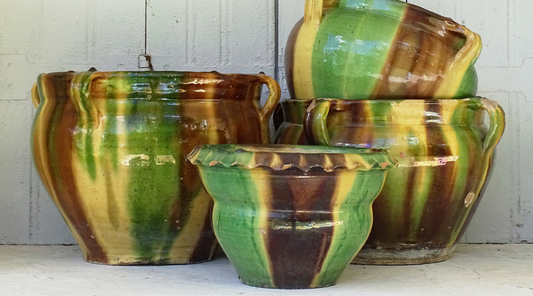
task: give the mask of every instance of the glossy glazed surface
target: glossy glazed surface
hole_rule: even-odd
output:
[[[85,261],[110,264],[182,264],[211,260],[217,252],[217,244],[211,225],[212,200],[203,188],[195,168],[184,158],[196,145],[214,143],[269,143],[268,120],[279,99],[279,87],[275,81],[263,75],[226,75],[217,73],[169,72],[89,72],[41,74],[33,91],[33,100],[38,109],[34,120],[32,144],[35,164],[44,184],[63,216],[84,253]],[[263,109],[259,104],[262,84],[268,84],[271,94]]]
[[[505,124],[503,111],[495,102],[485,99],[472,99],[430,101],[418,100],[397,100],[353,101],[331,100],[308,101],[303,104],[284,104],[286,113],[301,114],[302,110],[294,111],[293,108],[303,108],[312,103],[308,110],[305,141],[318,144],[389,149],[393,156],[400,161],[399,166],[390,170],[382,192],[374,203],[374,225],[369,239],[357,257],[356,262],[371,264],[413,264],[435,262],[448,259],[453,247],[467,226],[480,200],[480,192],[487,180],[493,150],[503,133]],[[302,131],[301,125],[288,122],[281,125],[276,136],[277,143],[295,143],[300,137],[293,131]],[[484,112],[489,112],[490,129],[483,124]],[[294,134],[289,137],[282,135],[283,131]],[[288,120],[296,116],[284,115]]]
[[[213,216],[214,229],[221,246],[236,269],[242,282],[249,285],[272,288],[295,289],[323,287],[333,285],[361,247],[368,236],[372,222],[371,204],[381,189],[387,169],[396,164],[388,153],[338,147],[288,146],[279,147],[215,146],[199,147],[190,153],[188,159],[198,166],[204,186],[215,201]]]
[[[275,136],[274,137],[273,143],[280,144],[290,144],[307,145],[310,143],[305,135],[304,122],[306,114],[306,110],[313,101],[314,100],[303,100],[291,99],[279,103],[279,104],[274,113]]]
[[[477,75],[473,66],[481,51],[481,40],[479,36],[458,23],[414,5],[395,0],[306,0],[305,16],[294,28],[287,41],[285,66],[287,73],[287,80],[292,99],[332,98],[356,100],[361,99],[395,99],[408,98],[441,99],[462,98],[474,96],[477,90]]]

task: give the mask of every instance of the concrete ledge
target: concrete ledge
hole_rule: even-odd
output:
[[[348,267],[336,286],[321,289],[292,291],[263,289],[251,287],[241,284],[230,262],[224,257],[211,262],[196,265],[166,266],[126,267],[105,266],[85,263],[77,246],[0,246],[0,295],[55,295],[99,296],[140,295],[266,295],[396,295],[433,295],[499,295],[533,295],[533,245],[459,245],[449,261],[434,264],[410,266],[372,266],[352,265]]]

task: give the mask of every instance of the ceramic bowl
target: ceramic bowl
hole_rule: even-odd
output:
[[[315,146],[278,146],[206,145],[197,147],[188,155],[188,159],[198,167],[204,186],[215,202],[213,212],[213,227],[221,246],[236,269],[241,281],[246,284],[259,287],[289,289],[315,288],[334,285],[345,268],[355,256],[367,238],[372,224],[372,202],[381,190],[388,169],[394,166],[395,162],[387,152],[367,149]]]

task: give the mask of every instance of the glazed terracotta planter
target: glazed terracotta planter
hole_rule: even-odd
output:
[[[34,121],[32,142],[35,165],[47,190],[62,214],[88,262],[111,264],[182,264],[208,261],[214,257],[218,247],[211,225],[212,200],[203,188],[194,167],[184,157],[198,144],[233,143],[269,143],[268,122],[274,107],[279,101],[279,85],[266,75],[226,75],[217,73],[171,72],[89,72],[73,72],[41,74],[33,91],[33,101],[38,109]],[[261,88],[265,84],[270,88],[270,96],[264,108],[259,105]]]
[[[278,146],[207,145],[195,148],[188,157],[193,164],[197,165],[205,188],[215,200],[213,215],[214,230],[221,246],[236,269],[242,282],[249,285],[270,288],[296,289],[324,287],[333,285],[367,239],[372,222],[371,204],[381,189],[388,168],[396,164],[387,152],[373,150],[337,147],[291,146]]]
[[[331,98],[356,100],[361,99],[383,99],[426,98],[443,99],[472,97],[476,94],[477,84],[477,76],[474,66],[482,47],[480,37],[457,22],[414,5],[395,0],[307,0],[305,6],[305,16],[294,28],[287,41],[285,66],[288,85],[292,98],[300,99]]]
[[[444,261],[449,258],[454,246],[466,228],[480,200],[480,193],[487,180],[494,149],[503,134],[505,123],[503,109],[495,102],[480,98],[431,101],[417,100],[370,100],[366,101],[318,100],[312,103],[306,116],[306,138],[312,143],[326,145],[389,149],[392,155],[400,161],[398,167],[390,170],[382,192],[374,204],[374,226],[367,242],[354,262],[366,264],[414,264]],[[490,125],[487,130],[483,120],[485,111],[489,114]]]

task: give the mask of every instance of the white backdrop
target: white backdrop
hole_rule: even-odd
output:
[[[287,36],[293,26],[303,15],[304,0],[149,0],[145,15],[145,0],[3,0],[0,12],[0,244],[65,244],[74,242],[64,222],[42,186],[31,161],[30,141],[31,125],[34,112],[29,93],[38,73],[71,70],[82,71],[94,66],[100,70],[137,70],[137,56],[145,52],[151,55],[155,70],[178,70],[256,73],[262,71],[278,79],[284,90],[284,98],[288,97],[284,82],[283,54]],[[479,93],[498,102],[507,113],[507,130],[497,150],[496,167],[477,213],[462,241],[477,243],[533,243],[533,161],[529,154],[533,147],[533,17],[533,2],[529,0],[410,0],[408,1],[453,18],[481,35],[484,42],[484,49],[477,66],[480,79]]]

